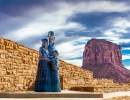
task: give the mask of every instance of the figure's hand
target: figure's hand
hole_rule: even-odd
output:
[[[47,62],[51,61],[52,60],[46,59],[44,60]]]

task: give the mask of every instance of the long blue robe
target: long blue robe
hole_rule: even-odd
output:
[[[57,57],[53,57],[55,58],[52,58],[52,65],[51,78],[51,85],[52,89],[51,87],[52,91],[53,92],[61,92],[60,81],[59,72],[58,72],[60,65],[59,61]]]
[[[38,67],[37,74],[35,84],[35,91],[40,92],[51,92],[51,71],[50,67],[49,62],[46,61],[42,59],[41,55],[42,54],[42,56],[46,58],[47,59],[49,59],[49,53],[47,49],[46,50],[44,46],[40,47],[40,48],[39,52],[42,52],[40,53],[39,54],[39,58]]]
[[[54,92],[60,92],[61,91],[60,84],[60,80],[59,73],[57,69],[59,68],[59,60],[57,58],[53,57],[53,51],[57,49],[55,49],[55,44],[53,43],[49,43],[48,48],[49,53],[50,57],[51,61],[52,59],[52,63],[51,68],[52,66],[51,71],[51,91]],[[56,67],[56,69],[53,68]]]

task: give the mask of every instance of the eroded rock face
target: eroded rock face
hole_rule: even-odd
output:
[[[82,68],[87,69],[91,71],[93,71],[94,77],[97,78],[110,78],[114,80],[114,82],[123,83],[125,83],[130,82],[130,70],[126,69],[123,65],[122,62],[122,58],[121,47],[118,45],[114,43],[104,40],[95,39],[91,39],[85,46],[85,48],[83,54],[83,63]]]

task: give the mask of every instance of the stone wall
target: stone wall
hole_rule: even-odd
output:
[[[9,40],[3,39],[5,38],[0,38],[0,71],[1,69],[0,76],[0,91],[15,91],[30,90],[32,87],[35,80],[36,72],[37,68],[38,56],[38,52],[35,50],[33,50],[15,42]]]
[[[99,79],[93,78],[93,73],[91,71],[83,69],[72,64],[67,63],[61,60],[60,63],[61,63],[60,70],[60,75],[62,83],[61,81],[62,84],[63,82],[63,89],[71,89],[72,87],[83,86],[89,87],[91,86],[104,85],[113,84],[113,80],[109,79]]]
[[[38,51],[31,49],[13,41],[2,38],[0,38],[0,79],[0,91],[5,92],[13,91],[11,92],[18,91],[27,91],[34,90],[34,84],[37,71],[38,59]],[[74,87],[92,87],[100,85],[101,86],[108,86],[113,84],[113,80],[109,79],[97,79],[93,78],[93,73],[87,70],[85,70],[79,67],[72,64],[67,63],[62,60],[60,60],[60,67],[59,74],[60,72],[61,85],[62,89],[66,89],[69,90],[73,88]]]

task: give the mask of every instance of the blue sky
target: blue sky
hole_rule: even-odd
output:
[[[45,36],[46,36],[48,31],[51,30],[55,32],[57,36],[56,39],[56,48],[59,50],[60,54],[60,58],[70,63],[81,66],[82,64],[82,58],[84,47],[88,40],[92,39],[90,38],[105,39],[121,45],[123,54],[122,56],[123,62],[125,66],[126,67],[130,69],[130,5],[130,1],[128,0],[0,0],[0,36],[20,43],[31,48],[38,50],[41,45],[41,41],[39,40]]]

